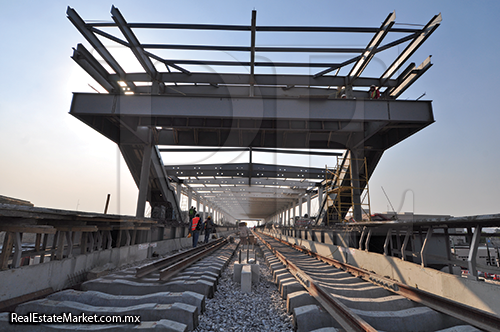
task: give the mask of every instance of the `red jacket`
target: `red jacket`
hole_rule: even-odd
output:
[[[196,228],[198,224],[200,221],[200,217],[196,217],[192,219],[191,231],[197,230],[196,229]]]

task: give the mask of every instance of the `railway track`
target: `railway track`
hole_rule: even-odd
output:
[[[236,250],[238,243],[230,243],[225,239],[220,239],[184,252],[164,258],[143,266],[125,269],[96,279],[84,282],[78,290],[69,289],[54,293],[42,299],[23,303],[16,308],[14,315],[33,318],[35,312],[39,323],[44,318],[45,324],[9,324],[10,313],[0,313],[0,331],[73,331],[77,330],[108,331],[138,331],[136,329],[162,331],[192,331],[197,328],[199,316],[204,314],[206,299],[213,297],[217,289],[218,280]],[[55,323],[53,315],[70,317],[70,323]],[[106,320],[106,324],[88,324],[95,320],[94,315],[101,317]],[[117,323],[112,316],[120,318],[122,323]],[[112,318],[116,322],[109,322]],[[125,319],[129,320],[123,325]]]
[[[497,317],[477,312],[471,307],[466,314],[463,307],[452,308],[450,303],[446,303],[446,311],[454,313],[455,317],[438,312],[425,304],[436,307],[436,301],[442,301],[427,294],[411,292],[402,285],[359,269],[339,264],[310,252],[310,256],[301,248],[294,248],[269,235],[257,234],[262,247],[266,247],[266,260],[274,272],[275,281],[280,285],[283,298],[287,298],[289,310],[294,312],[295,327],[299,331],[311,331],[322,328],[328,328],[320,331],[392,331],[396,332],[411,331],[482,331],[470,324],[471,319],[476,326],[488,331],[500,331]],[[311,295],[305,298],[303,292],[297,291],[303,287]],[[423,303],[418,303],[399,294],[403,293]],[[457,316],[467,320],[468,322],[456,318]]]

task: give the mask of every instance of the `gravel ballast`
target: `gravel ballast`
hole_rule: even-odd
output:
[[[242,293],[240,283],[233,282],[233,267],[237,257],[234,257],[224,272],[219,280],[217,291],[213,299],[207,299],[206,304],[206,312],[199,317],[199,326],[195,331],[278,331],[293,331],[293,317],[286,312],[286,302],[281,297],[276,286],[272,280],[272,273],[262,259],[258,256],[258,261],[260,265],[260,280],[258,284],[252,285],[252,294]]]

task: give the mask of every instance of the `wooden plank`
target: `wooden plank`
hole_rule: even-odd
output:
[[[116,242],[116,248],[120,248],[121,247],[122,235],[123,231],[122,230],[118,230],[118,234]]]
[[[85,234],[88,234],[88,244],[89,250],[88,250],[90,253],[94,251],[94,246],[95,242],[94,237],[94,233],[89,233],[91,232]]]
[[[56,252],[58,240],[58,237],[61,236],[60,231],[57,231],[55,235],[54,236],[52,245],[52,249],[51,260],[54,260],[56,256]]]
[[[107,230],[109,231],[104,232],[106,233],[107,243],[107,249],[111,249],[112,247],[112,240],[111,231]]]
[[[97,226],[93,225],[74,225],[76,226],[67,225],[61,226],[63,225],[59,226],[55,226],[57,230],[65,232],[78,232],[76,231],[83,232],[97,232],[98,230]]]
[[[133,245],[136,243],[137,234],[137,230],[135,228],[133,231],[131,242],[130,244]]]
[[[68,245],[67,252],[67,256],[68,258],[72,257],[73,245],[73,241],[72,234],[73,232],[68,231],[67,233],[66,231],[66,241]]]
[[[29,233],[46,234],[54,234],[56,233],[56,229],[54,227],[45,225],[24,225],[4,224],[0,224],[0,231],[13,232]]]
[[[13,268],[17,268],[20,266],[22,250],[22,233],[18,232],[16,232],[14,236],[14,241],[15,249],[13,257],[12,264]]]
[[[135,230],[146,231],[150,231],[151,229],[151,227],[143,226],[135,226],[134,228]]]
[[[88,233],[84,232],[83,231],[81,235],[80,246],[80,254],[85,254],[87,253],[88,239]]]
[[[37,235],[36,233],[35,246],[35,251],[40,251],[40,247],[42,234],[38,233]]]
[[[0,195],[0,203],[3,204],[21,205],[25,206],[29,206],[33,207],[34,206],[31,202],[24,200],[19,199],[6,196]]]
[[[67,232],[58,231],[59,235],[57,245],[56,251],[56,255],[55,259],[57,260],[61,260],[63,259],[64,249],[64,243],[65,233]]]
[[[0,302],[0,311],[14,311],[14,306],[16,306],[22,303],[44,297],[54,292],[52,288],[47,288],[32,293],[26,294],[21,296],[6,300]]]
[[[44,234],[44,236],[41,250],[43,251],[41,252],[45,252],[47,246],[49,234]],[[43,263],[45,258],[45,254],[41,254],[40,257],[40,263]]]
[[[128,246],[131,244],[131,238],[129,230],[125,230],[126,237],[126,241],[125,245]],[[135,231],[134,229],[134,233],[135,235]]]
[[[14,233],[8,231],[5,235],[4,241],[1,254],[0,255],[0,270],[4,270],[8,269],[8,260],[11,254],[14,241]]]

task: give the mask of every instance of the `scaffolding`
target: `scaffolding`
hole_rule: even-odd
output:
[[[361,213],[363,221],[371,221],[371,214],[367,165],[366,158],[360,159],[351,158],[350,154],[343,158],[338,158],[336,167],[333,169],[326,168],[325,177],[325,186],[326,196],[325,209],[326,213],[324,221],[325,225],[354,221],[362,221],[360,220],[354,220],[352,216],[354,211],[357,206],[361,209]],[[353,161],[357,161],[360,167],[359,172],[353,172],[352,168]],[[355,198],[356,192],[360,192],[360,199],[358,204]],[[355,173],[359,174],[358,178],[352,178]]]

